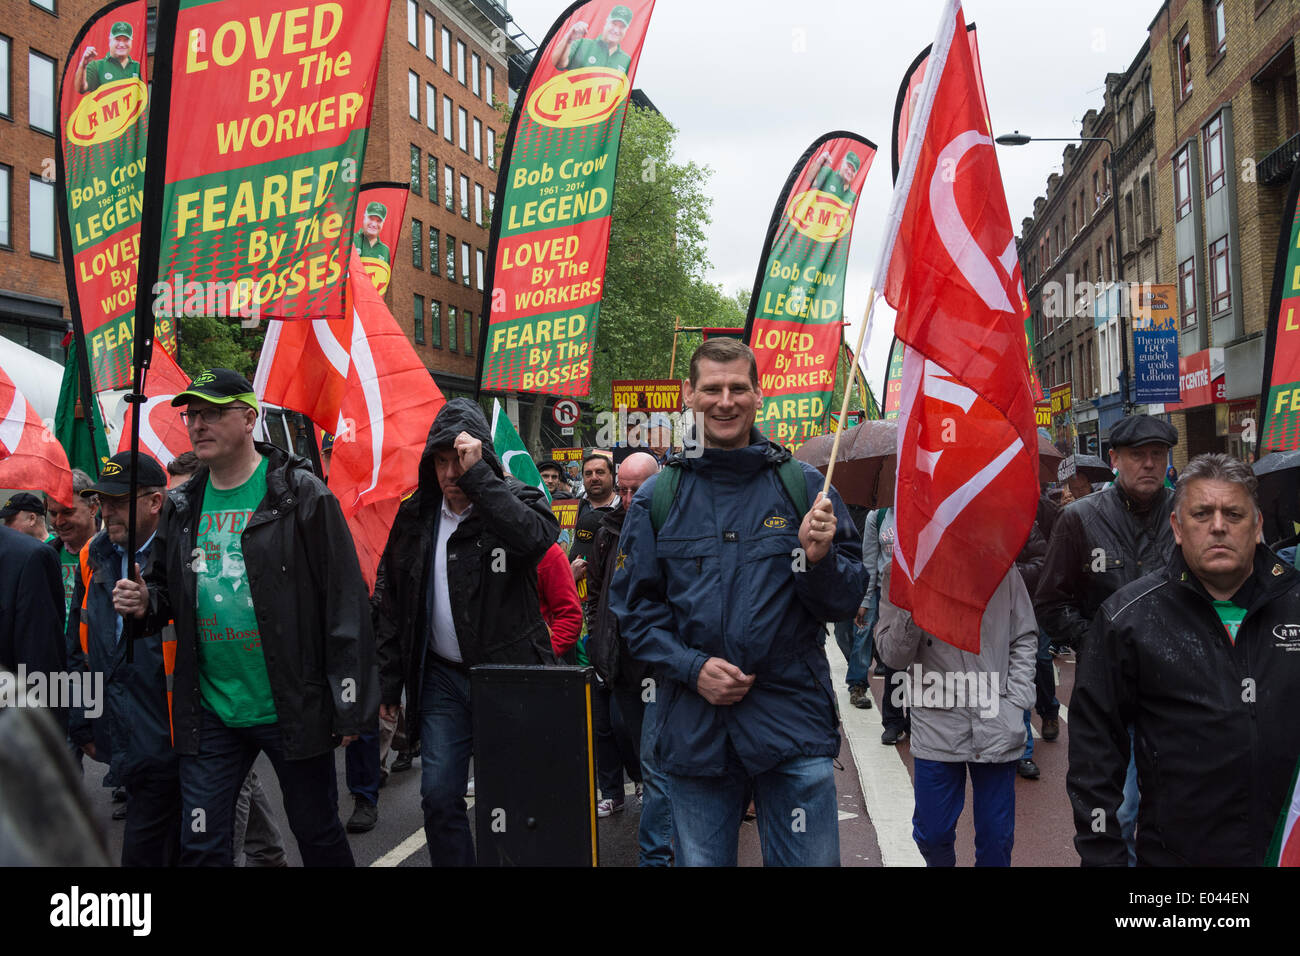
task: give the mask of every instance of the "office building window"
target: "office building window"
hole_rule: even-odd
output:
[[[421,151],[417,145],[410,145],[410,187],[412,192],[417,195],[421,195]]]
[[[1229,270],[1228,237],[1225,235],[1211,245],[1209,251],[1209,269],[1211,309],[1211,315],[1218,315],[1231,309],[1231,282]]]
[[[1212,0],[1208,14],[1209,25],[1210,45],[1215,56],[1223,54],[1226,49],[1226,21],[1224,0]]]
[[[447,308],[448,319],[447,326],[447,347],[449,351],[457,351],[457,331],[458,316],[456,307],[449,304]]]
[[[1215,193],[1224,185],[1226,180],[1223,135],[1223,116],[1220,112],[1203,129],[1206,194],[1207,198]]]
[[[475,223],[480,226],[484,226],[483,209],[483,189],[482,185],[476,183],[474,189],[474,203]]]
[[[472,138],[472,152],[475,160],[482,161],[482,123],[478,118],[474,118],[472,122],[473,137]]]
[[[414,0],[407,0],[407,24],[408,42],[418,49],[418,36],[419,14],[418,3]]]
[[[441,304],[435,300],[431,300],[429,304],[430,330],[430,340],[429,344],[434,347],[441,348],[442,334]]]
[[[433,16],[427,12],[423,14],[424,34],[424,49],[426,57],[431,60],[436,62],[435,49],[435,25]]]
[[[12,86],[11,63],[12,40],[8,36],[0,35],[0,117],[12,118],[11,91]]]
[[[422,270],[423,266],[423,228],[422,221],[417,219],[412,219],[411,231],[412,262],[414,267]]]
[[[1194,258],[1189,258],[1179,264],[1179,293],[1181,325],[1184,330],[1196,325],[1196,294]]]
[[[434,85],[425,83],[425,110],[426,116],[425,121],[428,128],[435,133],[437,132],[436,124],[437,104],[437,92]]]
[[[452,142],[454,134],[453,123],[453,105],[450,97],[443,95],[443,133],[444,137],[448,142]]]
[[[410,117],[418,121],[419,119],[419,78],[417,74],[412,71],[408,71],[408,109]]]
[[[468,152],[467,135],[467,122],[468,116],[467,111],[463,108],[458,108],[458,142],[459,148],[463,151]]]
[[[485,255],[484,251],[480,249],[475,249],[476,267],[476,287],[479,292],[484,291],[485,275]]]
[[[446,238],[446,243],[445,247],[446,251],[445,261],[446,269],[446,277],[449,281],[456,282],[456,254],[456,243],[454,237],[449,234]]]
[[[427,158],[427,195],[433,203],[437,204],[438,196],[437,160],[431,153]]]
[[[461,246],[461,260],[462,280],[463,286],[470,287],[472,279],[470,269],[470,247],[468,243],[462,241]]]
[[[443,69],[450,74],[452,69],[451,52],[451,32],[444,26],[441,31],[441,43],[442,63]]]
[[[424,298],[420,294],[414,294],[413,319],[414,342],[417,344],[423,344],[425,340],[424,325],[425,327]]]
[[[1176,221],[1182,219],[1191,212],[1192,191],[1191,182],[1189,147],[1184,147],[1174,156],[1174,185]]]
[[[38,176],[31,176],[29,183],[29,229],[30,251],[33,256],[53,259],[56,255],[55,232],[55,192],[54,185],[43,180]]]
[[[1190,36],[1185,30],[1177,41],[1178,55],[1179,87],[1182,99],[1192,94],[1192,76],[1190,42]]]
[[[54,121],[55,60],[29,49],[29,122],[32,128],[44,132],[54,134]]]
[[[481,96],[481,59],[477,53],[471,54],[471,87],[472,91],[475,96]]]
[[[46,11],[53,14],[57,14],[56,4],[56,0],[30,0],[33,4]]]
[[[438,275],[440,270],[440,235],[439,230],[430,225],[428,232],[429,257],[431,274]]]
[[[463,86],[466,82],[466,49],[465,44],[461,41],[457,39],[456,48],[456,73],[457,79]]]
[[[12,234],[11,230],[12,216],[12,168],[6,165],[0,164],[0,248],[12,248]]]
[[[486,131],[486,135],[487,141],[486,145],[487,163],[489,169],[496,170],[495,145],[495,131],[489,127]]]
[[[475,344],[475,331],[473,323],[473,317],[471,312],[465,311],[463,315],[465,328],[463,340],[463,352],[467,355],[473,355]]]
[[[488,195],[488,212],[489,218],[494,215],[495,205],[495,192],[489,190]]]
[[[459,176],[460,192],[460,213],[463,218],[469,220],[470,216],[469,205],[469,193],[468,189],[469,179],[464,175]]]
[[[444,164],[443,169],[444,197],[444,204],[446,209],[454,211],[454,172],[452,167]]]
[[[492,66],[488,65],[484,68],[485,77],[486,95],[486,100],[489,105],[494,105],[494,70]]]

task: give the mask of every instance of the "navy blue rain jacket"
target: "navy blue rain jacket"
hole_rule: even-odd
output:
[[[752,430],[750,446],[735,450],[705,449],[700,458],[680,458],[683,471],[675,503],[657,537],[649,517],[655,476],[645,482],[634,498],[623,527],[609,601],[633,656],[655,666],[659,679],[657,703],[661,728],[655,753],[664,770],[678,775],[721,776],[727,766],[728,743],[749,775],[760,774],[795,756],[837,756],[839,745],[834,697],[824,648],[824,622],[853,618],[867,583],[858,531],[837,492],[830,491],[838,525],[831,552],[816,564],[796,572],[800,515],[783,486],[776,466],[790,454]],[[710,656],[719,656],[757,678],[744,698],[732,706],[712,706],[695,690],[700,669]],[[803,464],[810,504],[821,489],[822,475]]]

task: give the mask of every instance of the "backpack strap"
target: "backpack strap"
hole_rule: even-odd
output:
[[[798,461],[791,456],[781,463],[778,468],[780,479],[786,491],[796,508],[796,515],[800,520],[810,509],[806,479]]]
[[[665,522],[676,497],[681,478],[681,465],[676,462],[669,462],[659,474],[652,490],[651,507],[651,523],[656,536]]]

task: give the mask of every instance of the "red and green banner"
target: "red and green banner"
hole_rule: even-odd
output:
[[[843,335],[843,298],[854,208],[876,151],[875,144],[856,134],[839,131],[820,136],[800,157],[785,184],[770,223],[749,308],[745,340],[755,353],[763,401],[754,423],[766,437],[793,449],[825,429]]]
[[[70,49],[61,83],[56,187],[63,212],[60,222],[73,327],[80,355],[87,358],[92,391],[120,388],[130,383],[148,131],[149,98],[145,0],[129,0],[105,6],[84,25]],[[175,333],[170,324],[159,322],[158,336],[169,351],[174,349]]]
[[[897,96],[891,150],[892,179],[897,180],[901,155],[904,149],[911,126],[911,121],[921,90],[932,45],[927,45],[915,59],[906,72]],[[977,66],[975,79],[983,107],[984,116],[988,116],[987,102],[981,75],[978,68],[980,62],[975,22],[967,24],[967,37],[973,61]]]
[[[394,250],[399,248],[404,229],[406,204],[409,196],[409,185],[404,183],[385,182],[366,184],[361,187],[357,204],[353,235],[354,246],[377,291],[381,296],[386,293],[391,277]]]
[[[632,413],[637,412],[648,414],[655,412],[675,413],[682,409],[683,382],[676,379],[656,379],[652,380],[615,380],[611,382],[612,409],[616,412]]]
[[[898,417],[901,405],[904,344],[895,337],[891,345],[890,357],[885,384],[885,391],[884,418],[888,420],[894,420]]]
[[[1264,398],[1259,435],[1259,453],[1300,448],[1300,211],[1297,200],[1300,195],[1300,166],[1293,175],[1282,225],[1270,307],[1261,392]]]
[[[167,85],[167,126],[161,202],[156,284],[151,288],[155,314],[179,318],[189,314],[290,319],[335,319],[345,315],[344,292],[354,232],[355,209],[381,50],[388,23],[389,0],[163,0],[159,15],[158,83]],[[162,46],[172,43],[164,60]]]
[[[489,317],[480,351],[480,387],[485,390],[533,392],[572,396],[587,396],[606,264],[618,151],[627,101],[654,4],[653,0],[594,0],[572,4],[556,21],[537,53],[524,92],[518,100],[504,147],[501,182],[505,184],[494,211],[489,259],[491,267],[482,312]]]

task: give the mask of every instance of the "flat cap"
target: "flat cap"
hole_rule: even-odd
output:
[[[1111,427],[1109,440],[1112,447],[1135,446],[1155,442],[1171,446],[1177,445],[1178,437],[1176,429],[1171,425],[1152,416],[1143,414],[1127,416]]]

